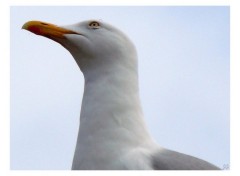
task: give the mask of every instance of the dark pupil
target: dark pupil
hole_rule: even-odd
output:
[[[94,27],[98,26],[99,25],[95,22],[90,25]]]

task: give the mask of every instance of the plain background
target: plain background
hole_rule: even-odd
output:
[[[79,117],[83,87],[83,76],[70,54],[58,44],[45,38],[37,36],[21,29],[22,24],[30,20],[40,20],[60,25],[72,24],[87,19],[98,19],[112,24],[126,33],[136,45],[139,57],[139,67],[140,95],[147,125],[150,132],[155,139],[161,146],[198,157],[213,163],[221,168],[229,164],[229,52],[229,7],[11,7],[11,14],[11,135],[11,169],[70,169],[79,125]]]

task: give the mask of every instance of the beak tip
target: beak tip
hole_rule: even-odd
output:
[[[29,24],[28,26],[28,22],[24,24],[21,29],[23,29],[28,30]]]

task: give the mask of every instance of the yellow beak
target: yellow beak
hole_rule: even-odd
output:
[[[75,32],[70,30],[59,27],[53,24],[43,22],[39,21],[28,21],[30,22],[26,22],[22,27],[22,29],[24,29],[34,33],[37,35],[39,35],[47,37],[51,39],[60,38],[64,38],[64,34],[79,34]]]

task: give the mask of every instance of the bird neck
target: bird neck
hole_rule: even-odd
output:
[[[121,137],[124,141],[128,140],[132,143],[135,139],[135,144],[142,143],[144,139],[148,140],[150,137],[146,129],[145,124],[143,119],[143,115],[140,103],[139,95],[138,82],[138,75],[137,66],[131,66],[131,69],[120,64],[115,66],[112,65],[105,68],[97,68],[89,74],[84,73],[85,81],[84,93],[82,103],[80,121],[79,139],[81,142],[80,135],[84,138],[89,135],[94,138],[98,138],[102,135],[113,135],[113,133],[117,133],[115,135],[120,138],[116,139],[106,138],[112,140],[120,140]],[[126,135],[126,132],[132,134],[130,135]]]
[[[138,82],[138,76],[137,69],[133,69],[125,68],[120,66],[114,67],[112,66],[105,69],[96,69],[94,73],[92,71],[91,75],[85,75],[85,83],[84,92],[81,111],[80,121],[82,130],[94,130],[89,133],[93,134],[95,130],[97,134],[100,130],[111,130],[114,128],[125,128],[130,131],[136,135],[142,134],[146,128],[144,126],[142,109],[140,104]],[[104,70],[104,73],[103,73],[98,70]]]
[[[152,140],[146,129],[139,98],[138,79],[137,64],[130,65],[118,64],[106,65],[96,64],[97,66],[89,72],[85,72],[82,68],[85,80],[84,93],[82,103],[80,119],[80,125],[73,163],[72,169],[80,168],[84,168],[87,160],[91,163],[94,167],[102,164],[98,162],[107,162],[102,165],[108,165],[113,161],[113,158],[119,158],[127,153],[123,151],[133,151],[140,146],[152,144]]]

